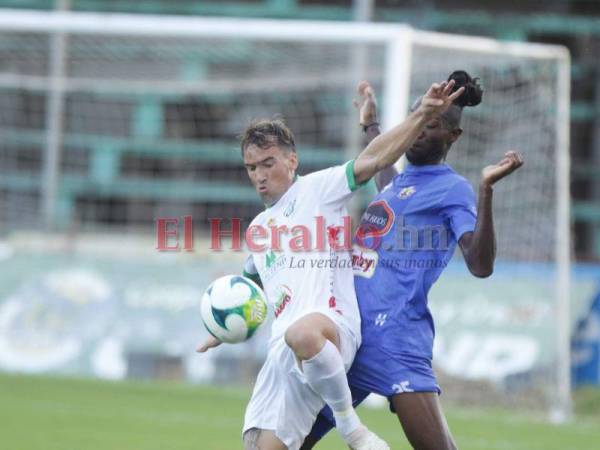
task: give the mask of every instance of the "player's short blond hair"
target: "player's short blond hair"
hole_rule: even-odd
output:
[[[295,142],[293,133],[282,118],[274,118],[272,119],[260,119],[252,121],[240,136],[241,149],[242,155],[247,146],[254,145],[262,149],[269,148],[275,146],[295,152]]]

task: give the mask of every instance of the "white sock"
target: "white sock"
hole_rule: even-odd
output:
[[[312,358],[302,362],[302,369],[307,380],[312,389],[317,392],[332,410],[336,421],[336,428],[345,440],[362,424],[353,407],[351,394],[347,379],[342,357],[333,343],[327,340],[320,352]]]

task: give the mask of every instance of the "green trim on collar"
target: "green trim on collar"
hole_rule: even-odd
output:
[[[347,162],[346,165],[346,175],[349,188],[350,188],[351,193],[358,189],[366,185],[369,180],[367,180],[359,184],[356,183],[354,171],[354,165],[355,161],[354,159]]]

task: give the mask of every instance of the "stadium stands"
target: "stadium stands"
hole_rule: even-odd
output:
[[[182,178],[174,190],[164,191],[159,176],[149,185],[139,184],[140,193],[117,178],[119,171],[134,171],[140,167],[158,168],[157,161],[174,160],[191,172],[195,161],[208,162],[218,171],[227,173],[221,180],[239,180],[241,174],[233,165],[231,130],[216,130],[199,126],[182,130],[175,125],[179,114],[185,114],[191,125],[197,124],[205,117],[221,117],[236,109],[235,99],[216,95],[210,103],[200,104],[184,94],[177,97],[137,95],[121,125],[123,138],[103,138],[101,130],[74,128],[65,135],[65,188],[61,193],[62,211],[57,212],[63,219],[62,225],[67,226],[74,219],[70,216],[77,204],[103,203],[107,208],[137,208],[135,214],[95,213],[103,208],[92,208],[90,215],[83,212],[76,219],[89,222],[107,220],[122,224],[145,215],[139,209],[175,195],[198,208],[210,209],[212,202],[228,203],[245,210],[249,218],[256,209],[247,205],[252,194],[244,184],[228,190],[217,184]],[[400,2],[389,0],[376,2],[374,18],[380,21],[406,22],[418,28],[567,45],[573,57],[572,88],[572,192],[574,199],[572,215],[575,226],[575,250],[579,260],[600,259],[600,135],[599,130],[600,90],[596,49],[600,38],[600,5],[593,1],[557,0],[543,2],[528,0],[516,3],[468,1]],[[352,1],[298,0],[271,0],[202,2],[194,1],[119,1],[80,0],[71,2],[71,10],[88,11],[310,19],[352,20]],[[43,121],[43,93],[17,99],[22,103],[21,123],[0,123],[3,137],[11,146],[9,151],[19,151],[19,168],[4,167],[0,183],[0,199],[7,201],[25,195],[36,201],[40,178],[23,176],[23,171],[40,162],[41,143],[45,136],[33,131],[24,131],[22,125]],[[185,81],[186,75],[222,60],[243,64],[243,59],[256,56],[237,50],[226,55],[203,55],[180,66],[181,82]],[[317,144],[308,158],[316,166],[342,160],[339,143],[309,143],[305,139],[304,144]],[[347,93],[341,92],[339,98],[311,99],[313,113],[325,115],[344,108],[343,97]],[[0,8],[54,9],[56,2],[41,0],[0,0]],[[118,103],[124,94],[115,90],[102,94],[103,104]],[[221,138],[223,147],[216,152],[213,142],[209,147],[201,145],[204,138]],[[139,197],[138,205],[126,205],[121,195],[125,191]],[[10,41],[3,40],[0,49],[3,58],[14,50]],[[285,110],[286,98],[273,99]],[[136,50],[113,48],[111,52],[131,52]],[[90,183],[99,188],[90,195]],[[193,138],[195,143],[186,145],[185,138]],[[71,108],[77,108],[77,100],[73,99]]]

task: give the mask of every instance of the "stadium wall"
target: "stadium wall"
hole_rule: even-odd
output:
[[[203,356],[195,355],[194,348],[206,335],[199,316],[198,301],[207,285],[219,276],[240,271],[244,258],[243,253],[209,253],[207,242],[198,242],[193,253],[178,252],[166,254],[156,251],[153,240],[133,241],[132,237],[96,236],[93,241],[80,240],[73,246],[55,236],[21,237],[1,246],[0,253],[4,269],[0,278],[0,371],[78,375],[115,379],[134,377],[180,378],[196,382],[246,382],[252,379],[265,354],[268,326],[246,344],[229,345]],[[500,392],[525,384],[528,376],[553,364],[554,309],[552,304],[553,274],[545,264],[529,265],[500,262],[493,278],[481,281],[469,275],[461,260],[450,265],[430,294],[430,304],[437,326],[435,361],[438,370],[449,382],[481,380]],[[573,271],[574,281],[571,294],[574,324],[586,318],[598,289],[598,267],[579,265]],[[216,363],[236,367],[235,371],[215,371]],[[597,319],[598,299],[591,309]],[[596,335],[587,345],[600,345]],[[481,290],[480,283],[486,283],[486,290]]]

